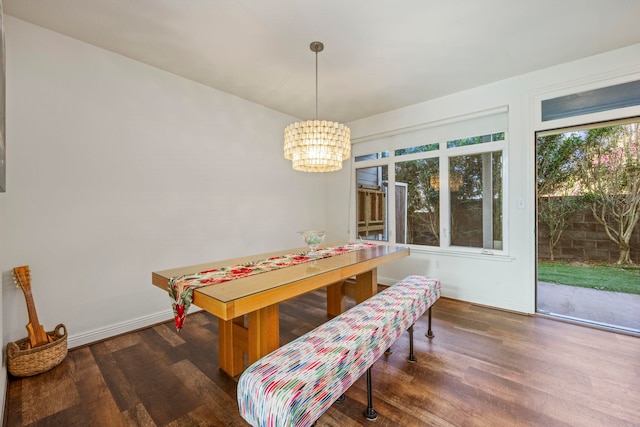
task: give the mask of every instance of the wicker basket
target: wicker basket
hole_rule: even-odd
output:
[[[33,348],[28,348],[28,337],[15,342],[11,342],[7,344],[7,358],[8,370],[11,375],[18,377],[23,377],[36,375],[47,371],[60,364],[67,354],[67,334],[66,327],[62,324],[58,324],[54,330],[46,333],[55,340],[54,341],[44,345]]]

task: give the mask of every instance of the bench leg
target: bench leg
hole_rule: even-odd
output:
[[[432,338],[434,338],[434,335],[432,329],[432,307],[429,307],[428,312],[428,331],[426,334],[427,337],[431,339]]]
[[[346,399],[346,395],[344,394],[342,394],[336,401],[336,403],[343,403]]]
[[[367,371],[367,388],[368,406],[364,412],[364,416],[369,420],[373,420],[377,419],[378,415],[373,407],[372,402],[372,394],[371,371],[371,366]]]
[[[407,360],[411,362],[416,362],[417,360],[414,354],[414,342],[413,338],[414,326],[413,324],[408,328],[409,336],[409,355]]]

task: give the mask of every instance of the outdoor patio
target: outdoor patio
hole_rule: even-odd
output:
[[[640,295],[597,290],[593,289],[542,282],[538,282],[537,299],[538,313],[556,315],[576,320],[585,321],[589,323],[596,323],[635,333],[640,334]]]

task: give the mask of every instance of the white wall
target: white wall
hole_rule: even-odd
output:
[[[63,322],[69,330],[71,347],[171,318],[167,293],[151,285],[151,271],[304,245],[295,230],[325,227],[324,196],[326,181],[323,175],[294,172],[282,152],[283,130],[294,118],[10,17],[6,17],[7,76],[7,192],[0,195],[0,269],[6,274],[3,283],[3,344],[24,337],[28,320],[23,294],[6,278],[14,266],[29,265],[32,273],[33,291],[40,322],[48,330]]]
[[[507,105],[509,109],[507,168],[508,234],[507,238],[508,256],[494,256],[488,255],[464,256],[433,251],[412,250],[410,257],[379,269],[380,282],[392,283],[409,274],[423,274],[438,277],[443,283],[443,295],[449,297],[526,313],[535,312],[535,268],[536,264],[535,211],[535,181],[534,132],[542,127],[553,128],[554,124],[540,124],[538,118],[539,100],[640,78],[640,45],[635,45],[624,49],[542,70],[438,99],[356,121],[349,123],[354,141],[361,138]],[[328,202],[328,229],[354,239],[355,233],[350,225],[354,223],[355,197],[344,183],[353,181],[353,167],[350,163],[344,171],[331,177],[327,188]],[[609,112],[578,119],[589,122],[611,117]],[[624,112],[640,115],[640,108],[634,108]],[[351,223],[344,212],[351,208]]]

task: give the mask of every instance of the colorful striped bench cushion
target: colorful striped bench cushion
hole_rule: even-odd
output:
[[[440,297],[441,283],[436,279],[414,275],[408,277],[257,361],[244,371],[239,380],[237,390],[238,403],[241,416],[254,427],[307,426],[313,424],[396,340],[407,329]]]

